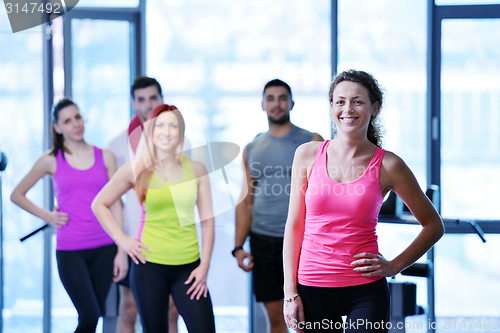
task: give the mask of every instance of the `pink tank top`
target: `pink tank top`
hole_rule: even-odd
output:
[[[355,170],[355,174],[361,177],[353,182],[344,184],[333,181],[327,173],[327,149],[330,139],[320,145],[315,162],[309,178],[305,199],[306,208],[305,229],[300,257],[298,273],[298,281],[301,285],[321,287],[342,287],[366,284],[377,280],[382,277],[363,277],[359,272],[353,271],[354,267],[350,265],[354,260],[353,255],[364,252],[378,253],[378,248],[376,230],[379,210],[383,202],[380,185],[379,176],[384,150],[378,147],[371,161],[366,169]],[[339,170],[338,172],[353,172],[353,170]]]
[[[112,244],[114,243],[101,226],[91,210],[91,204],[96,195],[108,181],[108,177],[101,150],[94,146],[95,163],[92,167],[86,170],[79,170],[71,167],[63,155],[60,149],[56,156],[56,169],[53,179],[53,185],[59,211],[67,213],[70,218],[66,225],[59,229],[56,229],[56,249],[68,251],[91,249]]]

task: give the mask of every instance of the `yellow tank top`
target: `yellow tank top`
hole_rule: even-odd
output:
[[[182,156],[182,180],[176,183],[166,183],[154,172],[151,178],[149,188],[142,206],[143,212],[138,232],[138,239],[152,251],[146,253],[149,262],[167,265],[181,265],[191,263],[199,259],[198,239],[194,223],[194,208],[197,198],[197,180],[188,157]]]

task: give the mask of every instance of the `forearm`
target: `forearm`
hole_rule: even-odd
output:
[[[94,214],[97,218],[103,228],[118,245],[120,239],[126,235],[123,232],[123,220],[120,220],[121,226],[118,225],[111,214],[110,208],[103,204],[97,202],[93,202],[91,207]],[[118,208],[113,208],[114,214],[121,215],[117,211]]]
[[[246,239],[250,233],[251,228],[252,216],[252,205],[249,205],[243,202],[242,202],[236,206],[235,213],[235,247],[241,246],[245,243]]]
[[[414,240],[402,253],[392,260],[392,262],[396,271],[395,274],[399,273],[404,269],[412,264],[425,254],[442,236],[444,232],[444,228],[440,219],[438,222],[424,226],[420,232]]]
[[[23,194],[13,192],[11,196],[11,201],[18,206],[29,213],[43,220],[48,223],[50,221],[50,217],[51,211],[48,210],[35,204],[30,200]]]
[[[118,199],[109,209],[109,211],[114,222],[119,229],[124,233],[123,209],[123,205],[121,199]],[[120,252],[124,251],[122,247],[118,246],[118,251]]]
[[[200,265],[206,267],[208,271],[208,269],[210,262],[213,249],[214,239],[214,218],[210,218],[201,222],[202,234],[202,254],[200,262]]]
[[[297,294],[297,275],[299,260],[304,232],[304,228],[294,227],[292,223],[287,222],[284,237],[283,257],[284,273],[284,291],[285,297],[291,297]]]
[[[123,205],[121,201],[121,199],[119,199],[109,207],[109,210],[113,219],[113,220],[118,227],[123,231],[124,230],[123,213]]]

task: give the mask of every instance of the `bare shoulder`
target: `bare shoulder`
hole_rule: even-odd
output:
[[[402,185],[406,186],[410,184],[411,186],[418,185],[415,177],[410,169],[403,160],[397,155],[389,151],[384,152],[384,157],[382,161],[382,166],[380,172],[380,176],[381,188],[385,190],[394,190]]]
[[[28,174],[28,175],[35,176],[37,180],[47,174],[53,176],[56,170],[56,158],[50,151],[46,151],[45,153],[40,156],[32,167]]]
[[[116,172],[113,177],[114,178],[118,179],[118,181],[126,181],[132,184],[136,184],[136,178],[134,175],[133,167],[131,162],[128,162],[119,168]]]
[[[118,169],[122,171],[121,172],[133,175],[133,167],[132,162],[127,162],[127,163],[123,165],[123,166]]]
[[[116,170],[116,160],[114,155],[110,150],[106,149],[102,149],[102,152],[104,163],[108,171],[108,177],[111,178],[112,174],[114,174]]]
[[[293,162],[293,168],[297,170],[301,170],[301,175],[304,171],[303,176],[308,176],[314,164],[318,150],[322,142],[314,141],[310,141],[312,142],[305,143],[299,146],[296,151]]]
[[[52,150],[48,150],[43,153],[43,154],[39,159],[39,161],[54,161],[55,163],[56,158],[54,154],[52,154]]]
[[[108,149],[102,149],[102,151],[103,157],[105,161],[114,161],[115,159],[115,157],[112,151]]]
[[[296,151],[295,154],[295,158],[299,158],[301,159],[308,160],[312,157],[315,158],[319,148],[322,142],[318,141],[310,141],[299,146]]]
[[[382,168],[386,170],[390,174],[407,169],[408,168],[404,161],[397,155],[390,151],[385,151],[384,156],[382,162]]]
[[[192,168],[197,178],[204,176],[207,174],[207,170],[204,164],[200,162],[189,159]]]
[[[56,157],[53,155],[51,150],[48,150],[39,158],[35,165],[39,166],[41,168],[45,171],[49,171],[53,169],[55,170],[56,164]]]

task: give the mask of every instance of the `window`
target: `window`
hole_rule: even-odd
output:
[[[10,27],[8,18],[4,11],[0,11],[0,44],[2,48],[0,55],[0,100],[2,121],[0,123],[0,151],[4,152],[8,159],[8,165],[5,171],[0,174],[2,187],[3,219],[3,236],[4,246],[2,250],[4,277],[4,295],[3,326],[4,332],[42,332],[43,303],[42,299],[43,245],[43,237],[41,233],[20,244],[19,238],[41,226],[44,222],[30,215],[10,202],[10,195],[13,189],[43,153],[43,135],[42,54],[42,27],[37,27],[26,31],[13,34]],[[43,205],[43,184],[41,180],[26,196],[38,205]]]
[[[442,71],[441,90],[444,97],[442,101],[442,164],[441,168],[442,178],[442,215],[447,218],[500,219],[500,208],[496,202],[496,190],[500,185],[500,176],[497,171],[500,166],[499,134],[500,130],[500,87],[498,83],[500,68],[498,61],[500,54],[500,19],[460,20],[447,19],[442,21]]]
[[[441,72],[442,112],[442,163],[441,167],[442,187],[442,215],[446,218],[499,220],[500,209],[495,199],[500,180],[498,173],[500,162],[499,136],[500,128],[500,87],[498,83],[500,68],[498,61],[500,54],[500,19],[447,19],[442,21],[442,67]],[[489,253],[494,253],[499,250],[498,235],[486,234],[487,243],[482,243],[476,234],[469,235],[446,235],[436,246],[436,315],[442,318],[473,317],[483,321],[500,317],[498,302],[500,295],[498,284],[499,267],[496,262],[489,262]]]

